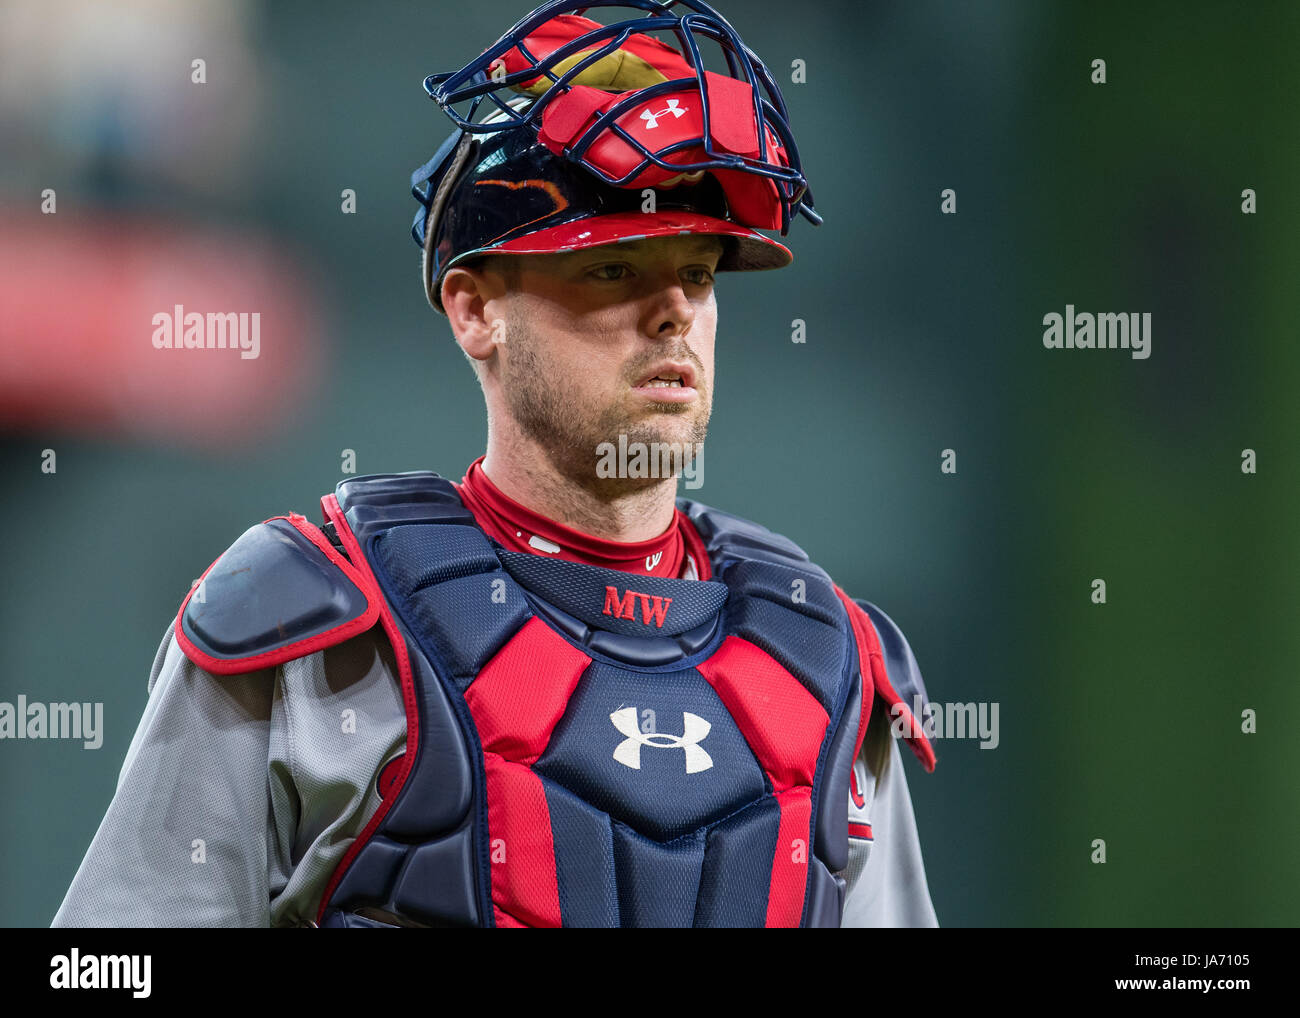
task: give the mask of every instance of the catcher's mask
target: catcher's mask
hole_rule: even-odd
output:
[[[725,238],[719,271],[779,268],[793,260],[789,249],[756,231],[779,229],[784,237],[796,212],[819,224],[787,120],[783,97],[767,69],[716,10],[697,0],[609,0],[592,3],[555,0],[530,13],[463,69],[426,77],[424,88],[458,126],[430,161],[412,174],[412,192],[421,205],[411,233],[422,249],[425,295],[439,312],[442,276],[454,265],[485,255],[554,253],[649,237],[687,233],[714,234]],[[604,25],[573,13],[601,6],[641,11],[639,16]],[[699,39],[715,41],[725,58],[728,75],[705,69]],[[681,48],[671,47],[651,33],[671,33]]]

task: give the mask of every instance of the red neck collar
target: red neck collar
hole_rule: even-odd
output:
[[[505,548],[638,574],[677,578],[709,578],[711,571],[702,541],[687,517],[678,509],[674,509],[674,519],[664,533],[654,538],[638,542],[615,542],[599,538],[549,519],[508,497],[488,478],[481,466],[483,455],[470,465],[461,483],[455,485],[462,501],[485,532]]]

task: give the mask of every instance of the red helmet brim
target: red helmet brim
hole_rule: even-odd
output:
[[[662,210],[652,214],[637,212],[619,212],[580,219],[541,230],[486,249],[493,253],[540,254],[561,253],[655,237],[691,234],[716,235],[733,238],[718,265],[720,271],[743,271],[781,268],[793,261],[791,250],[751,228],[699,213],[679,210]]]

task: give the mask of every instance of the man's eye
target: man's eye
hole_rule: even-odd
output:
[[[696,285],[705,286],[713,281],[713,274],[706,268],[690,268],[685,271],[690,281]]]
[[[605,264],[592,269],[590,274],[595,276],[599,279],[607,281],[616,281],[624,278],[627,270],[626,266],[616,263]]]

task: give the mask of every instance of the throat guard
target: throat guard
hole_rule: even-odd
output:
[[[378,604],[399,665],[408,719],[407,749],[380,773],[381,806],[342,859],[322,898],[317,920],[321,926],[840,926],[848,850],[849,778],[871,708],[875,662],[859,663],[860,627],[827,574],[786,538],[701,504],[678,500],[705,542],[715,579],[704,581],[649,577],[504,550],[482,532],[449,481],[431,472],[349,479],[321,502],[368,600]]]

